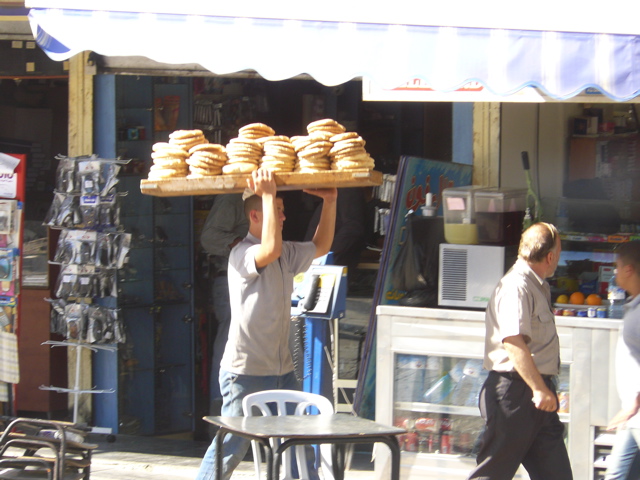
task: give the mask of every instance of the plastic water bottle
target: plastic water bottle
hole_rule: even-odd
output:
[[[428,388],[423,397],[423,402],[437,404],[450,404],[450,396],[456,385],[463,375],[463,371],[465,360],[462,360],[457,362],[451,370]]]
[[[608,318],[614,318],[619,319],[623,318],[624,312],[624,306],[626,294],[624,289],[618,286],[615,280],[615,277],[612,277],[608,289],[608,299],[609,303],[608,312]]]
[[[477,406],[477,402],[480,389],[486,378],[486,371],[483,376],[483,364],[482,360],[474,359],[469,359],[464,365],[462,376],[457,383],[451,395],[451,402],[453,405],[466,406]]]

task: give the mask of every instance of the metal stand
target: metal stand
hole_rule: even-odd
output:
[[[38,388],[41,390],[55,391],[59,393],[66,393],[73,394],[73,417],[72,422],[77,425],[78,415],[78,397],[82,394],[92,394],[115,393],[115,389],[102,390],[92,389],[86,390],[80,388],[80,370],[82,361],[81,354],[83,348],[88,349],[95,352],[96,350],[117,351],[117,345],[103,344],[92,344],[57,341],[50,340],[42,343],[42,345],[49,345],[53,347],[76,347],[76,364],[74,388],[68,388],[42,385]],[[95,433],[111,435],[113,429],[104,427],[91,427],[91,432]]]

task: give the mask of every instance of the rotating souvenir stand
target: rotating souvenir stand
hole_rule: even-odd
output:
[[[44,224],[52,228],[62,228],[54,258],[50,263],[62,265],[55,290],[56,300],[50,300],[53,307],[52,316],[52,330],[67,337],[67,341],[46,341],[41,344],[53,347],[76,347],[74,384],[72,388],[40,385],[40,389],[73,395],[73,423],[78,423],[79,396],[83,394],[115,393],[114,389],[82,388],[82,378],[83,350],[117,352],[117,343],[124,341],[124,332],[117,311],[114,307],[117,290],[115,271],[123,266],[129,249],[130,235],[120,231],[118,196],[126,193],[115,193],[116,177],[121,165],[128,161],[100,159],[96,157],[59,157],[55,198]],[[113,429],[104,427],[92,427],[92,432],[111,435]]]
[[[26,154],[0,153],[0,334],[3,346],[2,366],[0,378],[0,402],[8,402],[9,413],[14,414],[16,409],[14,398],[15,390],[10,386],[19,383],[18,335],[19,325],[21,261],[22,243],[22,225],[23,204],[25,192],[25,184]]]
[[[64,393],[73,394],[74,399],[73,404],[73,410],[72,423],[78,424],[78,397],[82,394],[90,394],[115,393],[114,389],[101,390],[95,389],[90,389],[86,390],[81,388],[80,368],[82,363],[82,357],[81,353],[83,348],[93,351],[103,350],[115,352],[117,348],[115,345],[106,345],[66,342],[64,341],[55,341],[51,340],[42,343],[42,345],[69,347],[71,346],[76,348],[76,358],[75,379],[73,388],[69,388],[50,386],[41,386],[40,389],[45,390],[54,391],[58,393]],[[108,435],[112,434],[112,429],[105,427],[94,427],[90,428],[93,433],[99,433]]]

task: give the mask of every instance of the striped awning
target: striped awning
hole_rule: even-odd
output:
[[[264,16],[231,16],[210,14],[96,10],[81,6],[92,2],[76,2],[77,8],[42,8],[32,5],[29,16],[36,42],[53,60],[63,60],[88,49],[104,56],[144,56],[156,61],[171,64],[195,63],[216,74],[229,74],[252,69],[268,80],[281,80],[305,74],[328,86],[338,85],[356,78],[365,78],[384,88],[394,88],[418,78],[437,91],[450,92],[477,81],[494,94],[505,96],[513,94],[528,86],[536,87],[554,99],[567,99],[589,88],[595,88],[614,100],[623,102],[640,94],[640,37],[634,32],[591,32],[443,25],[412,24],[407,15],[400,22],[380,23],[380,18],[357,22],[353,15],[346,16],[349,20],[298,18],[275,18]],[[30,4],[59,3],[33,0]]]

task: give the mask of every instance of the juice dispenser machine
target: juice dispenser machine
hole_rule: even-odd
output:
[[[477,308],[485,308],[496,285],[504,274],[515,262],[522,226],[526,190],[514,190],[468,186],[451,188],[443,190],[444,226],[446,243],[440,245],[439,260],[438,306]]]

